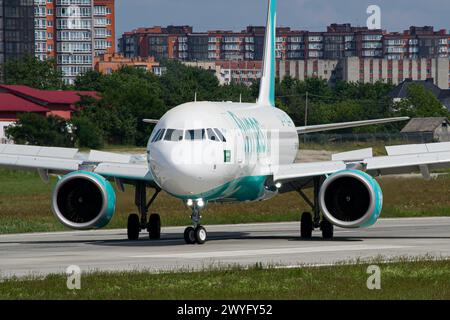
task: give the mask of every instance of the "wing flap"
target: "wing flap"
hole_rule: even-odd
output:
[[[0,166],[11,169],[23,169],[27,170],[34,169],[41,169],[50,170],[56,172],[65,172],[76,171],[82,163],[82,161],[73,159],[65,159],[45,157],[39,157],[19,155],[0,155]]]
[[[364,160],[368,172],[377,172],[378,175],[383,175],[405,173],[419,172],[421,170],[420,166],[426,165],[430,170],[450,168],[450,151],[448,152],[438,152],[415,154],[392,156],[376,157]]]
[[[394,146],[386,146],[387,154],[393,156],[400,155],[417,154],[433,152],[441,152],[450,151],[450,142],[445,142],[441,143],[419,144],[404,145]]]
[[[421,173],[426,177],[433,170],[450,168],[450,143],[433,143],[435,144],[413,145],[409,145],[397,146],[391,149],[391,155],[376,157],[371,157],[369,153],[369,149],[358,150],[351,152],[343,153],[333,157],[334,161],[309,163],[299,163],[279,166],[272,175],[275,182],[286,182],[300,180],[313,177],[329,175],[342,170],[358,168],[365,171],[374,176],[378,176],[398,174]],[[365,154],[370,156],[363,159],[358,159]],[[417,153],[411,153],[413,149]]]
[[[21,155],[25,156],[48,157],[53,157],[63,159],[73,159],[79,150],[77,149],[68,148],[46,147],[35,146],[17,145],[4,144],[0,146],[0,155]]]

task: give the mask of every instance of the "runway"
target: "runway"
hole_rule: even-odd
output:
[[[154,272],[173,270],[195,270],[213,266],[226,265],[238,265],[247,266],[257,264],[289,267],[307,264],[331,264],[360,258],[365,259],[380,256],[387,258],[428,255],[438,257],[450,257],[450,218],[383,219],[370,229],[354,230],[335,229],[335,240],[329,241],[322,241],[320,231],[315,231],[312,240],[304,241],[299,238],[299,223],[275,223],[236,225],[207,226],[209,241],[204,245],[185,245],[182,234],[184,228],[178,227],[163,228],[161,241],[149,241],[143,233],[139,241],[126,241],[126,230],[107,230],[80,232],[69,232],[5,235],[0,235],[0,277],[5,278],[13,276],[44,275],[51,273],[64,273],[68,266],[77,265],[84,271],[148,270]]]

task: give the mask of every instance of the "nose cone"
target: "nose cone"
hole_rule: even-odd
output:
[[[226,182],[226,174],[222,172],[224,168],[219,166],[217,161],[204,161],[187,155],[193,152],[187,152],[185,147],[183,151],[174,146],[167,145],[157,143],[150,148],[149,157],[149,167],[158,185],[164,190],[174,196],[185,199],[198,197],[207,198],[215,190],[221,187]],[[196,149],[188,145],[190,151]]]

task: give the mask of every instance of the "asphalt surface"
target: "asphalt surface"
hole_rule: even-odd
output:
[[[163,228],[162,239],[157,241],[148,240],[145,234],[141,234],[141,241],[126,241],[126,230],[103,230],[99,231],[4,235],[0,235],[0,278],[15,276],[42,275],[53,273],[64,273],[68,266],[77,265],[84,271],[148,270],[154,272],[173,270],[194,270],[212,266],[251,265],[258,263],[269,265],[290,267],[307,264],[319,265],[346,262],[360,258],[365,259],[382,256],[387,259],[398,257],[427,255],[441,258],[450,258],[450,218],[381,219],[374,227],[362,230],[345,230],[337,228],[335,232],[335,239],[331,241],[322,241],[320,231],[315,231],[312,240],[304,241],[299,238],[299,223],[277,223],[215,226],[207,226],[209,241],[204,245],[185,245],[182,233],[184,228]]]

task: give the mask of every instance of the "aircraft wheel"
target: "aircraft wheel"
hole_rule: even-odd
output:
[[[184,232],[184,237],[186,244],[195,244],[196,240],[195,235],[195,229],[192,227],[187,227]]]
[[[139,216],[136,214],[130,214],[128,218],[127,229],[128,240],[137,240],[139,239],[140,227],[140,223]]]
[[[304,212],[301,217],[300,231],[302,240],[303,239],[311,239],[312,237],[313,226],[313,222],[311,213],[307,212]]]
[[[159,240],[161,237],[161,219],[159,214],[151,214],[149,219],[148,226],[149,238],[153,240]]]
[[[323,219],[321,223],[321,227],[323,239],[328,240],[329,240],[333,239],[334,231],[334,227],[328,220],[324,219]]]
[[[201,226],[198,226],[195,230],[195,238],[197,243],[199,244],[203,244],[206,242],[207,238],[207,233],[205,228]]]

